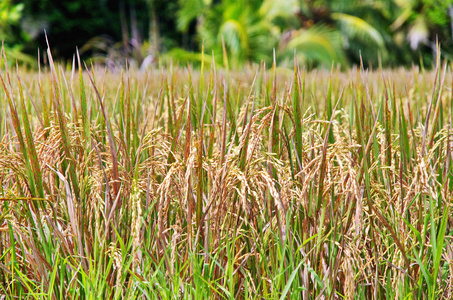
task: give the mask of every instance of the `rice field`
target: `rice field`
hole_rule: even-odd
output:
[[[3,54],[1,74],[0,117],[0,299],[453,299],[452,205],[453,201],[452,135],[453,81],[451,66],[438,60],[431,70],[417,68],[388,70],[360,68],[307,71],[295,61],[293,70],[271,66],[248,66],[241,70],[228,70],[215,65],[204,65],[198,70],[176,64],[144,72],[131,69],[116,73],[97,67],[86,67],[78,58],[68,67],[54,63],[49,51],[49,63],[36,72],[6,65]]]

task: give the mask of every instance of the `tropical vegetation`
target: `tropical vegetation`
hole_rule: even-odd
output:
[[[430,66],[435,62],[437,41],[440,45],[443,59],[451,59],[453,54],[452,48],[453,0],[369,0],[365,1],[339,0],[328,1],[324,0],[245,0],[241,1],[225,0],[184,0],[179,1],[147,0],[116,1],[96,0],[61,1],[55,0],[0,0],[1,38],[9,45],[31,56],[36,56],[36,48],[46,49],[45,29],[56,57],[71,62],[76,46],[81,49],[82,58],[94,58],[94,62],[101,63],[113,68],[126,65],[147,66],[168,65],[170,61],[200,66],[201,52],[214,53],[216,62],[222,67],[235,68],[251,62],[272,64],[274,48],[279,65],[291,68],[293,56],[295,51],[299,61],[309,67],[329,67],[339,64],[344,68],[363,63],[367,65],[396,67],[401,65],[409,67],[413,64]],[[223,59],[223,48],[229,56],[228,64]]]
[[[0,299],[440,299],[453,299],[453,166],[453,97],[452,56],[453,0],[308,1],[304,0],[192,0],[182,1],[148,0],[114,1],[0,0],[0,38],[4,40],[0,53]]]

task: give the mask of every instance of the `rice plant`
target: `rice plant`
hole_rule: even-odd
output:
[[[293,70],[262,66],[249,66],[241,70],[220,69],[213,63],[207,71],[174,65],[145,72],[128,69],[115,74],[94,66],[85,66],[77,56],[69,70],[53,62],[49,49],[49,64],[34,72],[7,65],[4,52],[2,58],[0,105],[0,297],[8,299],[401,299],[451,299],[453,295],[452,201],[453,197],[452,139],[453,79],[450,66],[439,59],[433,70],[366,70],[362,68],[306,71],[295,61]]]

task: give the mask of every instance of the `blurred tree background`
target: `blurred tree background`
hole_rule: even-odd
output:
[[[436,54],[436,39],[440,42],[443,59],[453,59],[453,0],[241,0],[182,0],[178,1],[154,0],[0,0],[0,36],[3,41],[10,60],[17,60],[21,63],[33,65],[39,49],[42,54],[46,48],[45,30],[54,55],[60,60],[71,61],[77,46],[84,60],[89,58],[110,68],[124,67],[125,62],[143,68],[172,61],[197,65],[204,59],[209,63],[214,52],[216,63],[227,67],[239,67],[247,63],[272,62],[274,48],[278,63],[283,66],[290,65],[296,51],[299,61],[310,67],[330,67],[333,61],[345,67],[360,63],[361,57],[364,64],[387,67],[406,66],[413,64],[431,64]],[[202,48],[207,55],[201,56]],[[228,53],[226,60],[223,53]]]

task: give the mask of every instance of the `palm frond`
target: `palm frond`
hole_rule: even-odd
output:
[[[277,19],[285,19],[285,22],[290,23],[297,20],[296,16],[299,10],[300,10],[300,6],[297,0],[288,0],[284,1],[272,0],[265,0],[259,10],[259,14],[264,17],[263,18],[269,22],[272,22]]]
[[[231,51],[232,55],[236,56],[240,54],[242,49],[248,49],[248,39],[246,30],[240,22],[236,20],[230,19],[225,21],[221,27],[219,31],[219,40],[224,39],[227,46]]]
[[[198,28],[199,40],[203,42],[205,49],[209,52],[213,51],[218,56],[222,54],[222,44],[225,43],[225,47],[232,63],[238,65],[248,60],[258,62],[262,60],[270,60],[272,52],[272,48],[276,45],[280,31],[255,10],[253,8],[254,6],[241,1],[229,3],[228,4],[222,3],[211,8],[207,13],[203,21]]]
[[[329,67],[333,63],[346,63],[346,59],[342,48],[341,39],[341,33],[326,26],[314,26],[307,30],[303,29],[292,32],[290,40],[286,44],[280,47],[279,52],[279,56],[280,60],[284,60],[291,59],[295,52],[301,62],[312,63],[323,65]]]
[[[210,0],[185,0],[180,2],[181,7],[178,11],[177,16],[177,28],[182,31],[187,31],[191,22],[197,18],[201,16],[205,8],[209,7],[212,1]]]
[[[349,38],[356,38],[364,42],[371,42],[381,48],[385,47],[384,40],[380,32],[374,28],[371,24],[360,18],[352,15],[341,13],[332,13],[331,16],[339,25],[340,30]]]

